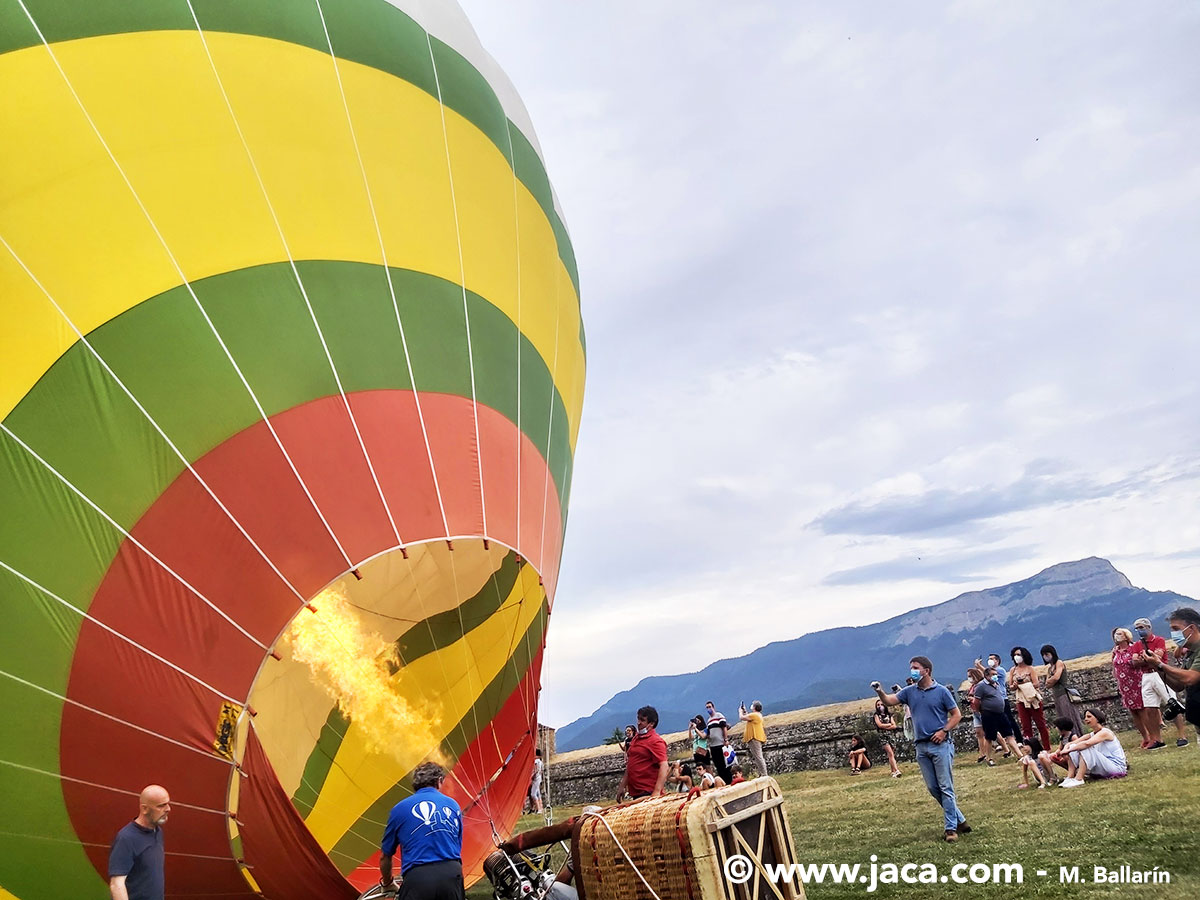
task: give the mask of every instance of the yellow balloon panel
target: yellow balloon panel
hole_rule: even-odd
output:
[[[231,115],[197,33],[155,32],[86,39],[54,47],[62,67],[121,169],[109,158],[44,47],[0,56],[0,81],[24,87],[0,97],[0,234],[84,334],[142,300],[178,285],[182,277],[192,280],[252,265],[287,260],[284,239],[293,258],[382,262],[434,275],[466,285],[505,311],[560,376],[584,365],[577,300],[544,213],[491,142],[472,124],[451,110],[443,110],[428,94],[386,73],[346,61],[338,63],[362,157],[361,169],[330,58],[303,47],[241,35],[211,34],[206,39],[235,115]],[[4,415],[62,351],[62,341],[41,312],[20,354],[14,336],[0,334],[0,353],[17,361],[0,414]],[[24,272],[7,265],[0,286],[20,309],[36,310],[48,303]],[[560,388],[568,407],[572,444],[577,433],[580,397]],[[446,146],[455,172],[452,203]],[[375,216],[362,178],[365,169]]]

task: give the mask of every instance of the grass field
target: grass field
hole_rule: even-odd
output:
[[[1132,764],[1129,777],[1073,789],[1017,790],[1021,766],[1005,759],[994,768],[974,764],[975,754],[959,754],[955,771],[960,806],[974,830],[952,846],[942,842],[942,813],[925,789],[915,764],[902,764],[903,778],[890,779],[885,764],[850,778],[848,770],[792,773],[779,776],[799,863],[861,864],[865,873],[874,853],[881,863],[934,863],[944,875],[957,863],[1017,863],[1024,867],[1024,884],[882,884],[871,894],[865,885],[809,884],[808,898],[882,897],[1008,900],[1012,898],[1109,897],[1200,898],[1200,755],[1194,739],[1187,748],[1170,747],[1148,753],[1138,750],[1135,732],[1120,734]],[[1092,884],[1094,865],[1114,869],[1124,864],[1143,871],[1158,866],[1171,873],[1171,885]],[[1059,883],[1059,866],[1078,866],[1083,885]],[[490,886],[483,880],[468,893],[471,898],[491,897]],[[519,822],[518,831],[538,826],[542,819],[530,815]],[[556,810],[559,820],[579,810]]]

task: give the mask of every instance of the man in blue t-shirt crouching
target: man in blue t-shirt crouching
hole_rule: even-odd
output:
[[[445,770],[437,763],[427,762],[416,767],[413,776],[413,794],[391,809],[382,840],[380,866],[382,885],[393,886],[393,857],[400,849],[402,883],[399,895],[400,900],[464,900],[464,885],[461,860],[462,842],[462,814],[458,803],[440,791],[446,775]]]
[[[910,659],[910,676],[917,682],[907,686],[894,695],[885,693],[879,682],[873,682],[871,686],[882,700],[891,707],[903,702],[908,707],[915,730],[915,744],[917,759],[927,789],[942,807],[944,815],[944,841],[956,842],[959,834],[966,834],[972,830],[957,806],[952,771],[954,752],[952,733],[961,720],[962,713],[948,688],[935,682],[932,677],[933,665],[927,657],[917,656]]]

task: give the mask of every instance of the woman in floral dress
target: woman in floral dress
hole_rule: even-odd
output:
[[[1133,634],[1126,628],[1118,627],[1111,632],[1114,643],[1112,654],[1113,671],[1122,703],[1129,710],[1135,726],[1142,736],[1142,749],[1149,745],[1148,733],[1144,721],[1144,710],[1141,692],[1141,684],[1143,670],[1134,666],[1133,661],[1137,651],[1133,644]]]

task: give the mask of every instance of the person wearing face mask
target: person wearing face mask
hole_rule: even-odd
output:
[[[1003,695],[1007,691],[1000,686],[998,674],[995,669],[989,668],[979,673],[980,679],[973,689],[972,707],[978,710],[981,718],[981,727],[987,740],[1020,756],[1020,746],[1004,713]]]
[[[647,796],[661,796],[669,769],[666,742],[655,730],[659,720],[655,707],[645,706],[637,710],[637,727],[626,757],[626,767],[617,794],[618,803],[627,793],[635,799]]]
[[[1142,655],[1144,664],[1161,675],[1165,682],[1174,689],[1185,692],[1185,718],[1200,730],[1200,612],[1187,606],[1176,610],[1167,617],[1172,637],[1180,648],[1186,647],[1190,654],[1187,658],[1186,665],[1176,666],[1168,664],[1156,656]]]
[[[1142,677],[1141,688],[1147,727],[1151,741],[1162,743],[1162,717],[1161,710],[1174,696],[1165,684],[1160,674],[1145,664],[1139,663],[1145,670]],[[1152,624],[1148,618],[1143,617],[1138,619],[1134,624],[1138,639],[1135,645],[1146,658],[1152,655],[1165,661],[1167,657],[1167,648],[1165,639],[1154,634]],[[1176,716],[1174,721],[1177,732],[1177,746],[1185,746],[1189,743],[1186,734],[1186,724],[1182,716]]]
[[[967,694],[969,704],[972,710],[972,724],[977,742],[977,746],[980,754],[976,761],[978,765],[986,762],[989,766],[995,766],[995,761],[992,757],[993,746],[984,733],[982,719],[975,696],[975,690],[983,679],[982,670],[977,659],[976,664],[966,671],[970,685]]]
[[[1021,727],[1008,696],[1007,685],[1008,687],[1007,669],[1002,666],[1000,654],[992,653],[987,658],[987,666],[996,669],[1001,685],[1005,686],[1004,698],[1005,714],[1016,736],[1023,736]],[[978,659],[976,663],[980,669],[984,668]]]
[[[1021,733],[1025,736],[1033,736],[1033,727],[1037,727],[1037,735],[1043,747],[1050,745],[1049,732],[1044,713],[1039,675],[1033,666],[1033,657],[1029,650],[1023,647],[1013,647],[1011,654],[1014,667],[1007,672],[1007,686],[1015,691]]]
[[[1064,662],[1059,658],[1056,648],[1052,645],[1046,644],[1041,649],[1041,655],[1046,667],[1045,683],[1052,693],[1057,717],[1069,719],[1075,731],[1082,733],[1084,728],[1080,712],[1073,702],[1079,694],[1071,685],[1068,671]]]
[[[933,665],[927,657],[917,656],[910,659],[910,676],[916,681],[895,694],[885,693],[877,680],[870,686],[887,706],[903,703],[910,709],[915,731],[915,744],[917,759],[926,788],[943,809],[944,838],[945,842],[956,842],[959,835],[968,833],[972,830],[957,805],[952,768],[954,749],[952,733],[962,719],[962,712],[948,689],[932,679]]]
[[[1161,740],[1155,744],[1150,738],[1141,691],[1141,682],[1145,669],[1134,662],[1141,655],[1139,651],[1140,645],[1135,646],[1132,633],[1127,628],[1119,627],[1113,630],[1112,635],[1113,640],[1112,663],[1113,671],[1122,703],[1129,712],[1135,726],[1142,736],[1141,749],[1157,749],[1163,746]]]

